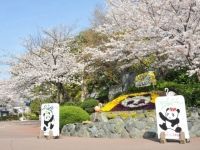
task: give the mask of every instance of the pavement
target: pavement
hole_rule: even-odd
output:
[[[157,150],[185,150],[200,150],[200,138],[192,138],[190,143],[184,144],[179,144],[177,141],[173,142],[168,142],[165,144],[160,144],[157,140],[143,139],[119,139],[97,138],[92,138],[70,137],[66,137],[62,136],[58,139],[52,139],[48,140],[44,138],[40,139],[36,138],[39,134],[40,128],[39,129],[40,123],[37,121],[25,121],[21,122],[17,121],[13,121],[9,122],[0,122],[0,150],[152,150],[150,149]]]

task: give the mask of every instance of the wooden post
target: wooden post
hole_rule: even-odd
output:
[[[180,132],[179,138],[180,142],[180,144],[185,144],[186,143],[185,134],[184,132]]]
[[[47,139],[49,140],[53,138],[53,131],[51,130],[50,129],[49,134]]]
[[[44,130],[40,130],[39,136],[36,137],[39,139],[40,139],[44,136],[43,131]]]
[[[166,143],[165,132],[161,132],[160,135],[160,143],[162,144]]]

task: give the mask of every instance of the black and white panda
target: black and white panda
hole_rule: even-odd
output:
[[[180,121],[178,117],[178,116],[180,112],[180,110],[176,108],[167,108],[165,113],[164,116],[162,112],[159,112],[160,119],[161,118],[164,122],[161,124],[158,125],[162,128],[160,129],[166,130],[170,129],[176,131],[174,132],[180,133],[182,129],[181,128],[180,126],[179,128],[179,123]]]
[[[44,120],[44,122],[43,131],[47,131],[48,130],[53,129],[54,125],[54,116],[51,110],[46,109],[43,114]]]

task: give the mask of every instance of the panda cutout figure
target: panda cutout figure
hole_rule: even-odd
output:
[[[161,125],[160,123],[159,125],[161,129],[167,131],[165,130],[170,130],[168,129],[175,131],[176,133],[180,133],[182,130],[180,126],[179,128],[179,125],[180,121],[178,117],[179,117],[180,110],[176,108],[167,108],[165,114],[164,114],[161,112],[159,112],[159,114],[160,118],[164,121]]]
[[[50,137],[59,137],[60,130],[59,129],[59,104],[57,103],[45,103],[41,105],[41,126],[40,128],[41,132],[39,132],[45,136]]]
[[[46,109],[42,115],[43,115],[44,119],[44,124],[43,129],[44,133],[46,131],[52,130],[54,126],[54,116],[52,111],[47,109]]]

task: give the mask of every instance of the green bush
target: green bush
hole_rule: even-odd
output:
[[[74,102],[66,102],[62,105],[69,106],[76,106],[76,103]]]
[[[101,89],[99,92],[98,96],[97,97],[98,100],[103,103],[106,102],[107,99],[108,101],[109,89]]]
[[[30,108],[32,113],[34,113],[38,115],[40,114],[41,105],[42,103],[40,99],[36,99],[32,101],[31,100]]]
[[[0,117],[0,121],[6,121],[19,120],[19,117],[16,115],[10,115],[6,116],[2,116]]]
[[[90,118],[88,113],[81,108],[76,106],[61,106],[60,109],[60,127],[61,129],[64,125],[72,123],[76,123],[84,121],[89,120],[89,118]]]
[[[27,113],[23,115],[25,116],[25,118],[29,120],[39,120],[39,116],[34,113]]]
[[[186,105],[187,106],[189,107],[194,106],[200,106],[200,85],[199,83],[193,84],[195,83],[191,84],[179,84],[175,82],[171,82],[161,81],[163,82],[158,82],[157,89],[160,90],[164,90],[164,88],[170,88],[168,89],[175,92],[179,95],[183,95],[185,97]]]
[[[62,105],[69,106],[76,106],[81,107],[82,102],[78,101],[80,102],[66,102]]]
[[[38,116],[40,115],[41,111],[41,105],[44,103],[50,103],[54,101],[50,99],[40,100],[42,99],[36,99],[32,101],[31,100],[30,106],[31,112],[34,113]]]
[[[164,78],[165,81],[171,81],[181,84],[188,84],[197,83],[198,81],[198,79],[197,74],[192,75],[194,76],[189,77],[188,73],[187,75],[187,71],[188,69],[186,68],[180,68],[182,69],[174,70],[173,69],[168,71]]]
[[[81,108],[82,108],[90,114],[94,112],[94,110],[95,112],[94,107],[98,105],[99,102],[97,100],[90,98],[91,99],[87,99],[81,104]]]

